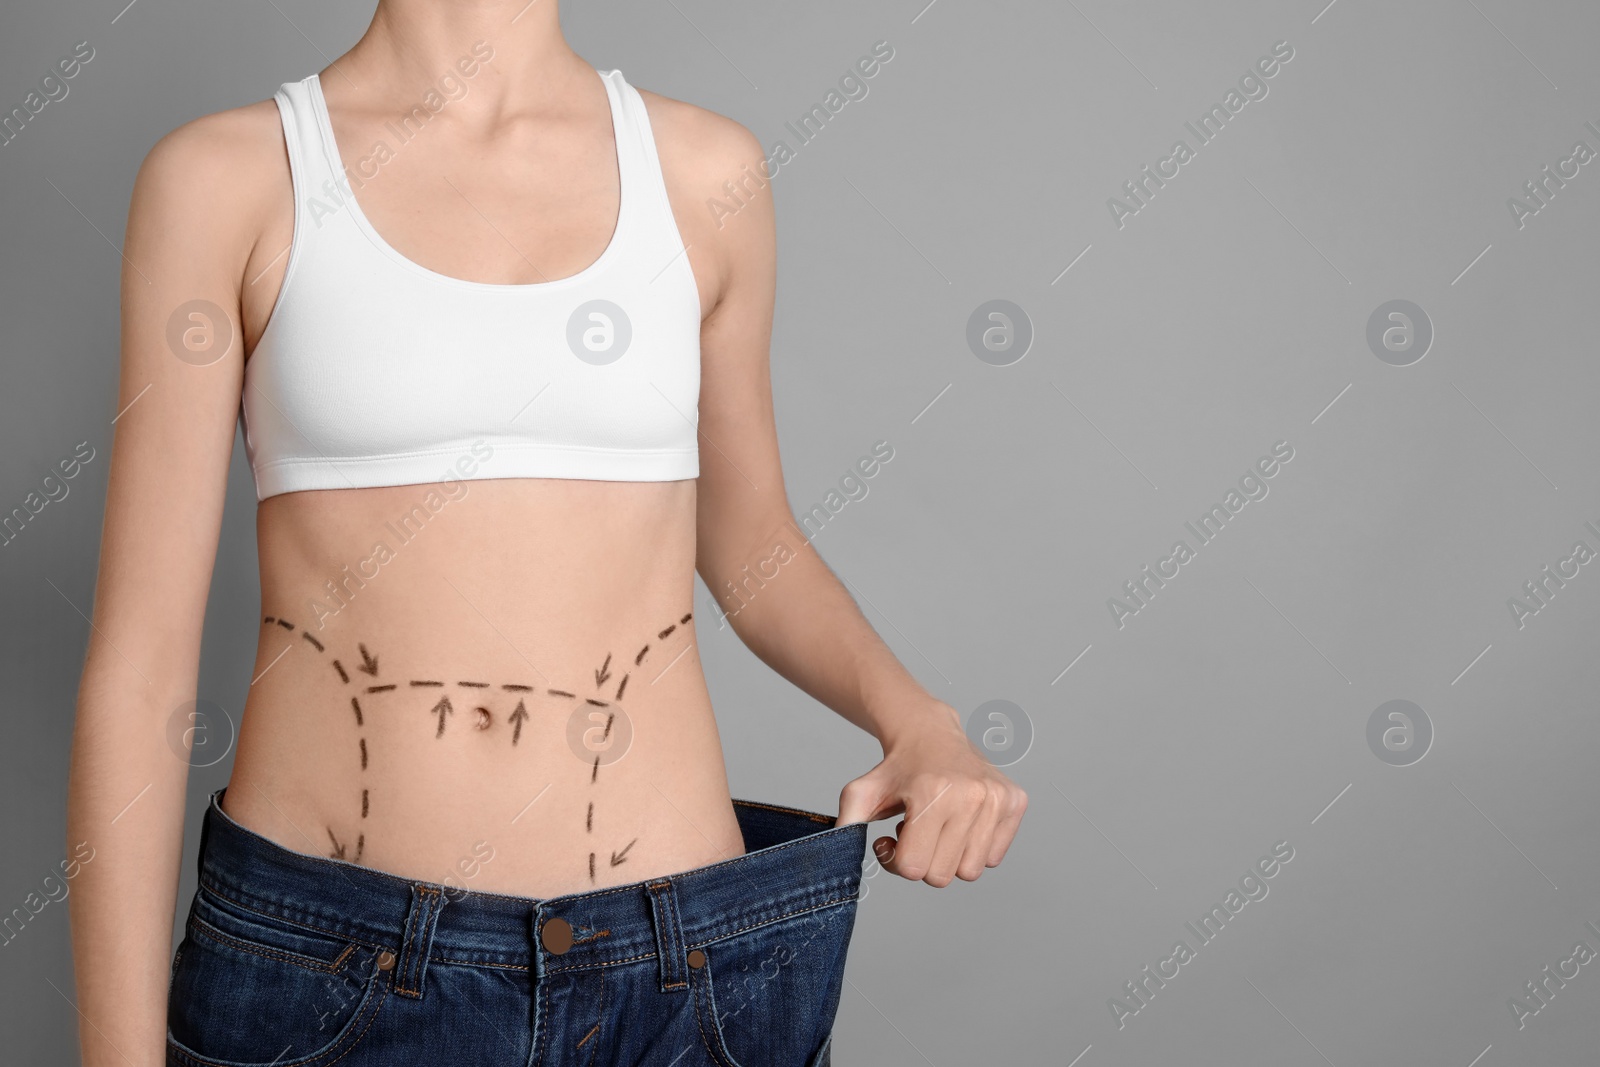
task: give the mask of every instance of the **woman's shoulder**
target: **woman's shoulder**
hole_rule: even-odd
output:
[[[735,120],[711,110],[640,89],[648,111],[665,184],[681,234],[696,272],[710,274],[709,298],[701,298],[707,308],[720,301],[731,278],[764,276],[775,254],[773,246],[774,215],[764,154],[756,135]],[[727,225],[734,216],[741,220],[741,225]]]
[[[751,131],[735,120],[712,110],[639,88],[647,108],[659,155],[669,176],[675,173],[687,178],[699,177],[710,180],[714,189],[745,164],[763,159],[759,141]]]
[[[214,224],[233,218],[247,225],[258,222],[263,211],[290,181],[288,158],[277,104],[271,97],[248,104],[198,116],[170,130],[150,148],[140,166],[136,181],[132,210],[144,209],[165,212],[188,210],[205,212]],[[220,209],[227,213],[220,218],[214,213]]]

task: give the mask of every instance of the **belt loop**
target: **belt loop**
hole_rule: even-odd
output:
[[[414,882],[401,948],[395,970],[395,991],[401,995],[416,999],[423,997],[423,985],[433,938],[439,914],[446,902],[438,887]]]
[[[652,915],[656,938],[661,990],[666,991],[688,988],[683,932],[671,880],[663,879],[646,884],[651,897]]]

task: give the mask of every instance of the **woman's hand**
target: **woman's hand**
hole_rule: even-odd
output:
[[[846,784],[841,794],[837,825],[873,821],[897,814],[905,814],[895,831],[898,837],[883,836],[872,845],[882,867],[903,877],[944,888],[956,877],[972,882],[988,867],[998,866],[1014,837],[1027,805],[1026,793],[996,768],[968,739],[953,708],[941,704],[933,716],[921,716],[919,726],[884,742],[884,759],[866,774]]]

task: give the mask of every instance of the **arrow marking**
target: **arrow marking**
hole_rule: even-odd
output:
[[[447,716],[453,714],[453,708],[448,696],[444,696],[437,705],[432,708],[430,714],[438,715],[438,725],[436,733],[436,739],[441,738],[444,732]]]

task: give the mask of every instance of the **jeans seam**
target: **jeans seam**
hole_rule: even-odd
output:
[[[709,973],[710,963],[709,959],[700,978],[691,982],[695,1017],[707,1053],[719,1067],[740,1067],[726,1047],[716,1013],[714,983]],[[708,1013],[712,1024],[711,1032],[708,1036],[705,1023]]]
[[[427,953],[421,946],[425,943],[431,944],[432,926],[439,908],[437,891],[425,885],[418,885],[416,889],[423,906],[410,916],[408,927],[403,935],[406,954],[405,973],[396,985],[396,993],[417,999],[422,996],[422,984],[427,962]]]
[[[375,995],[369,985],[368,998],[377,997],[368,1020],[360,1033],[349,1037],[343,1043],[343,1049],[330,1049],[297,1061],[286,1061],[273,1067],[330,1067],[343,1059],[359,1045],[374,1024],[387,997],[380,989]],[[169,1033],[166,1044],[169,1055],[201,1067],[231,1067],[227,1062],[207,1059],[178,1046]],[[330,1060],[323,1058],[338,1050],[338,1055]]]
[[[355,946],[349,945],[334,964],[266,945],[258,945],[229,935],[201,919],[192,916],[190,920],[190,935],[210,940],[226,948],[277,961],[315,973],[328,974],[338,973],[337,963],[342,963]]]
[[[317,933],[338,941],[351,942],[373,948],[387,947],[375,942],[340,931],[331,930],[311,924],[293,920],[271,912],[264,911],[246,904],[227,895],[208,881],[202,878],[200,883],[203,888],[230,904],[265,918],[284,923]]]
[[[836,819],[830,819],[820,814],[792,808],[744,800],[732,800],[733,805],[755,808],[787,814],[799,815],[818,823],[831,825],[836,823]]]
[[[696,942],[694,947],[713,944],[796,916],[859,900],[855,895],[833,899],[819,904],[797,909],[754,924],[723,933],[704,941]]]

